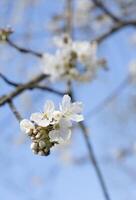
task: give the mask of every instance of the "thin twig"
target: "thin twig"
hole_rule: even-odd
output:
[[[79,122],[81,123],[79,124],[82,131],[85,142],[88,149],[90,161],[92,162],[94,167],[97,174],[98,179],[102,189],[104,196],[106,200],[110,200],[111,199],[108,192],[107,187],[105,183],[104,178],[102,174],[97,160],[94,152],[93,147],[90,140],[89,141],[89,137],[87,129],[84,123],[83,122]]]
[[[65,23],[66,23],[66,31],[72,38],[73,32],[73,0],[66,0],[66,4],[65,8],[67,15]]]
[[[84,138],[89,154],[90,161],[92,162],[99,180],[104,196],[106,200],[110,200],[110,198],[105,184],[104,179],[102,175],[96,159],[95,156],[93,149],[93,148],[89,139],[89,137],[86,130],[87,130],[85,125],[83,124],[85,123],[80,123],[80,127],[82,130],[82,131]],[[69,13],[67,20],[67,25],[68,33],[72,35],[70,36],[73,36],[73,29],[72,24],[73,16],[72,18],[73,14],[73,4],[72,6],[73,1],[71,0],[67,0],[67,13]],[[74,99],[75,101],[74,96],[72,89],[72,85],[71,81],[68,81],[68,86],[69,94],[74,102]]]
[[[80,122],[79,125],[82,131],[83,136],[88,150],[90,160],[93,164],[95,170],[100,184],[105,198],[106,200],[110,200],[110,197],[105,183],[104,178],[102,174],[98,163],[94,152],[93,147],[89,138],[88,131],[85,124],[82,122]],[[75,101],[74,95],[72,89],[72,87],[69,92],[70,95],[73,101]],[[69,87],[70,89],[70,85],[69,83]]]
[[[100,9],[114,21],[117,22],[121,22],[122,20],[113,14],[105,5],[102,1],[98,0],[92,0],[93,4]]]
[[[1,73],[0,72],[0,76],[5,82],[6,83],[11,86],[15,87],[19,87],[17,86],[21,85],[10,80],[4,75]]]
[[[22,119],[21,115],[20,114],[17,110],[15,106],[12,101],[8,101],[8,104],[11,110],[15,116],[18,121],[20,122]]]
[[[117,32],[129,26],[132,27],[136,27],[136,21],[131,20],[133,21],[128,21],[121,23],[114,24],[113,27],[109,28],[111,29],[109,30],[100,36],[99,36],[96,38],[94,38],[94,41],[98,42],[96,43],[101,43],[102,42],[109,37],[110,37]]]
[[[35,85],[31,88],[38,89],[46,91],[51,92],[58,95],[62,96],[68,92],[62,92],[46,86],[36,85]]]
[[[44,55],[42,53],[36,52],[30,49],[28,49],[21,47],[14,43],[11,39],[7,38],[7,40],[6,40],[9,45],[17,50],[22,53],[28,54],[28,53],[38,57],[40,58]]]
[[[63,95],[67,93],[67,92],[58,91],[58,90],[51,88],[47,86],[37,85],[39,84],[35,84],[31,86],[27,89],[37,89],[45,91],[51,92],[55,94],[63,96]],[[1,73],[0,72],[0,77],[9,85],[13,87],[18,87],[23,85],[23,83],[17,83],[10,80],[4,75]]]
[[[14,89],[16,90],[14,90],[8,94],[4,95],[1,97],[0,98],[0,106],[1,106],[8,102],[8,101],[12,101],[12,100],[23,92],[31,88],[38,83],[42,81],[46,78],[50,76],[47,75],[41,74],[39,75],[26,83],[19,86]]]

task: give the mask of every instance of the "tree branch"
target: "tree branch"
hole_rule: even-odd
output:
[[[12,101],[8,101],[8,104],[11,110],[15,116],[18,121],[20,122],[22,119],[21,115],[20,114],[17,110],[15,106]]]
[[[91,164],[92,162],[95,170],[100,184],[103,192],[103,194],[106,200],[110,200],[110,198],[105,182],[102,174],[98,163],[94,152],[93,147],[90,140],[89,139],[88,131],[84,123],[82,122],[80,122],[79,125],[82,131],[83,136],[88,150],[89,156],[89,160],[90,158]],[[72,89],[70,81],[69,83],[69,90],[70,88],[69,93],[70,95],[72,100],[75,101],[74,95]]]
[[[15,87],[17,88],[8,94],[7,95],[3,95],[1,98],[0,96],[0,106],[4,105],[4,104],[9,102],[10,101],[11,101],[17,96],[26,90],[31,89],[33,86],[42,81],[46,78],[50,76],[48,76],[43,74],[41,74],[39,75],[26,83],[18,86],[19,87]]]
[[[102,1],[98,0],[92,0],[93,3],[96,7],[100,9],[107,15],[115,22],[122,22],[122,20],[116,16],[106,7]]]
[[[14,87],[18,87],[20,84],[14,82],[9,80],[6,76],[1,73],[0,72],[0,76],[5,82],[6,83],[9,85]]]
[[[31,88],[34,89],[38,89],[46,91],[51,92],[58,95],[62,96],[66,94],[68,92],[62,92],[49,87],[40,85],[35,85]]]
[[[102,35],[94,39],[94,41],[98,42],[96,43],[101,43],[102,42],[106,39],[111,36],[115,33],[128,26],[136,27],[136,21],[135,21],[131,20],[133,21],[128,21],[121,23],[114,24],[113,28],[112,26],[111,29],[106,32]]]
[[[62,96],[68,92],[62,92],[54,89],[50,87],[36,84],[33,85],[27,89],[37,89],[46,91],[54,93]],[[1,73],[0,72],[0,76],[5,82],[6,83],[11,86],[16,87],[22,86],[24,84],[20,83],[17,83],[10,80],[4,75]]]
[[[73,0],[66,0],[65,12],[67,13],[66,22],[65,20],[66,26],[66,31],[72,38],[73,32]]]
[[[18,51],[22,53],[28,54],[28,53],[38,57],[41,58],[42,57],[42,53],[40,53],[33,51],[33,50],[20,47],[11,40],[12,39],[7,38],[6,41],[10,46],[14,48]]]
[[[79,122],[81,123],[79,124],[82,131],[85,142],[88,149],[90,161],[92,162],[94,167],[99,181],[104,195],[106,200],[110,200],[110,198],[105,182],[102,174],[98,163],[94,152],[93,147],[90,140],[89,139],[88,132],[86,127],[84,123],[83,122]]]
[[[93,153],[93,148],[90,141],[89,140],[88,134],[87,134],[85,125],[83,124],[85,123],[80,123],[80,127],[82,130],[82,131],[86,144],[89,154],[90,161],[92,162],[98,177],[98,179],[100,183],[104,196],[106,200],[110,200],[110,197],[109,197],[107,189],[105,185],[104,180],[103,178],[97,162],[95,156],[94,151]],[[70,0],[65,1],[67,2],[67,12],[68,12],[70,16],[66,19],[67,25],[67,29],[68,33],[72,36],[71,37],[73,36],[73,29],[72,25],[73,17],[72,19],[73,13],[73,8],[72,4],[73,2],[74,1]],[[68,81],[67,86],[68,84],[68,91],[70,92],[68,92],[71,97],[71,98],[74,102],[75,98],[74,100],[74,94],[73,94],[71,81]]]

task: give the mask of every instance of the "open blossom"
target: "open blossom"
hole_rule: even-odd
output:
[[[56,125],[54,130],[53,130],[49,132],[49,136],[51,141],[55,141],[61,143],[65,141],[68,141],[70,139],[71,135],[71,126],[72,126],[71,122],[65,119],[66,118],[60,118],[62,119],[58,122],[60,123]]]
[[[97,60],[96,54],[97,50],[97,44],[96,42],[92,42],[91,45],[89,42],[85,41],[77,41],[73,43],[73,50],[77,52],[78,58],[81,63],[87,63],[87,65],[91,65],[92,61],[93,63],[94,64],[95,64],[94,61],[96,62]]]
[[[61,37],[55,37],[54,41],[57,48],[55,54],[44,54],[42,60],[42,69],[45,74],[49,74],[52,81],[53,80],[63,79],[70,80],[85,81],[92,80],[95,76],[99,68],[99,67],[103,65],[103,62],[100,61],[103,59],[98,59],[96,53],[97,55],[97,43],[95,42],[89,43],[91,42],[85,41],[72,41],[72,39],[66,35],[65,35]]]
[[[20,127],[22,131],[28,134],[30,131],[34,129],[34,124],[30,121],[26,119],[23,119],[20,123]]]
[[[53,102],[52,101],[48,101],[45,103],[44,110],[42,113],[34,113],[30,116],[30,120],[26,119],[24,119],[20,122],[20,126],[21,130],[28,134],[31,138],[32,142],[31,146],[32,150],[35,154],[44,155],[48,155],[50,151],[50,148],[59,143],[65,142],[69,140],[71,135],[72,121],[79,122],[83,120],[83,115],[81,114],[82,110],[82,103],[80,102],[76,102],[72,103],[69,95],[64,95],[64,96],[60,105],[60,109],[56,110]]]
[[[38,125],[42,127],[46,127],[47,126],[51,123],[53,115],[53,114],[55,107],[53,102],[51,101],[47,101],[44,107],[44,112],[42,113],[33,113],[30,118],[30,120],[34,122]]]
[[[61,53],[59,56],[59,52],[55,52],[57,53],[54,55],[46,53],[43,55],[42,64],[42,69],[43,73],[44,73],[51,76],[51,80],[55,80],[59,79],[60,76],[65,73],[63,65],[61,65],[62,59],[61,55],[60,57]]]
[[[62,100],[62,104],[60,105],[60,109],[63,115],[66,119],[74,121],[79,122],[83,120],[83,116],[84,115],[78,114],[82,112],[82,103],[80,102],[71,103],[71,99],[69,95],[65,95]]]

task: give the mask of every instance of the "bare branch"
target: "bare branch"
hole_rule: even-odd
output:
[[[18,121],[20,122],[22,119],[21,115],[20,114],[17,110],[15,106],[12,101],[8,101],[8,104],[11,110],[15,116]]]
[[[18,87],[20,84],[14,82],[9,80],[6,76],[1,73],[0,72],[0,77],[9,85],[14,87]]]
[[[58,90],[45,86],[36,84],[32,84],[34,85],[28,87],[27,89],[37,89],[49,92],[51,92],[58,95],[62,96],[68,92],[66,92],[58,91]],[[10,80],[5,76],[1,73],[0,72],[0,77],[9,85],[15,87],[23,86],[23,84],[14,82]]]
[[[68,92],[62,92],[46,86],[36,85],[35,85],[31,88],[38,89],[46,91],[51,92],[58,95],[62,96]]]
[[[116,16],[106,7],[102,1],[98,0],[92,0],[93,4],[100,9],[114,21],[117,22],[122,22],[122,20]]]
[[[121,23],[114,24],[113,28],[112,26],[111,29],[106,32],[102,35],[94,39],[94,41],[98,42],[96,43],[101,43],[102,42],[106,39],[111,36],[115,33],[123,29],[124,28],[128,27],[129,26],[136,27],[136,21],[135,21],[131,20],[133,21],[128,21]]]
[[[84,123],[80,123],[80,127],[82,130],[82,131],[86,144],[89,154],[89,157],[92,164],[93,162],[94,167],[98,177],[99,182],[100,182],[101,187],[103,191],[104,196],[106,200],[110,200],[110,198],[108,194],[107,187],[106,189],[105,183],[100,170],[94,154],[92,146],[87,133],[86,130],[86,125],[85,127]],[[67,29],[68,33],[72,36],[73,34],[73,29],[72,24],[73,20],[72,15],[73,17],[73,4],[72,6],[73,1],[72,0],[68,0],[66,1],[67,3],[67,12],[69,13],[68,17],[69,16],[66,20],[67,25]],[[74,95],[72,89],[72,85],[71,81],[68,81],[67,85],[68,87],[69,92],[68,92],[71,97],[71,98],[74,102],[75,98],[74,100]]]
[[[66,5],[65,9],[66,11],[65,12],[67,13],[66,22],[65,20],[66,26],[66,32],[70,35],[71,35],[72,38],[73,30],[73,0],[66,0]]]
[[[46,78],[50,76],[47,75],[41,74],[39,75],[26,83],[18,86],[15,90],[6,95],[4,95],[1,97],[0,98],[0,106],[5,105],[3,104],[10,102],[8,101],[12,101],[15,97],[19,95],[26,90],[31,89],[33,86],[42,81]]]
[[[12,39],[7,38],[6,40],[9,45],[14,48],[18,51],[22,53],[29,54],[31,54],[40,58],[42,57],[42,53],[40,53],[33,51],[33,50],[20,47],[11,40]]]
[[[88,150],[89,156],[91,163],[93,163],[94,168],[95,170],[100,184],[105,198],[106,200],[110,200],[110,198],[105,182],[99,166],[94,152],[93,147],[89,138],[88,131],[85,124],[82,122],[80,122],[79,125],[82,131],[83,136]],[[69,89],[70,89],[69,93],[73,101],[75,101],[74,95],[72,89],[70,81],[69,84]]]
[[[90,140],[89,139],[88,131],[84,123],[82,121],[80,124],[80,127],[82,131],[84,139],[86,143],[86,145],[88,149],[90,161],[92,162],[98,177],[102,190],[106,200],[110,200],[110,197],[108,192],[107,187],[105,183],[104,179],[99,166],[94,152],[93,147]]]

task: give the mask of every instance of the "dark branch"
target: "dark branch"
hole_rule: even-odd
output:
[[[16,89],[10,93],[6,95],[4,95],[1,97],[0,98],[0,106],[5,105],[3,104],[10,102],[8,101],[12,101],[15,97],[19,95],[26,90],[33,88],[33,86],[44,80],[44,79],[48,77],[47,75],[41,74],[39,75],[26,83],[18,86],[19,87],[14,88]]]
[[[63,95],[67,93],[68,92],[62,92],[49,87],[36,84],[32,86],[27,89],[37,89],[46,91],[51,92],[55,94],[63,96]],[[18,87],[23,85],[24,84],[14,82],[8,79],[6,76],[1,73],[0,72],[0,77],[9,85],[13,87]]]
[[[66,27],[66,31],[72,38],[73,32],[73,0],[67,0],[66,3],[65,7],[65,11],[67,14],[66,20],[65,21]]]
[[[98,163],[94,152],[93,147],[90,140],[89,141],[89,137],[88,132],[84,123],[83,122],[79,122],[81,123],[79,124],[82,131],[85,142],[88,149],[90,161],[92,162],[98,177],[102,190],[106,200],[110,200],[110,198],[105,182],[102,174]]]
[[[22,119],[21,115],[20,114],[17,110],[15,106],[12,101],[8,101],[8,104],[11,110],[15,116],[18,121],[20,122]]]
[[[51,92],[55,94],[63,96],[63,95],[67,93],[68,92],[62,92],[46,86],[37,85],[35,85],[31,88],[38,89],[46,91]]]
[[[4,95],[1,97],[0,98],[0,106],[4,105],[4,104],[9,102],[7,101],[10,101],[20,94],[26,90],[30,90],[35,89],[43,90],[49,92],[51,92],[58,95],[62,96],[68,92],[62,92],[46,86],[38,85],[38,83],[45,79],[47,77],[49,76],[47,76],[42,74],[40,75],[28,82],[24,84],[21,84],[13,82],[9,80],[4,76],[4,80],[6,80],[5,82],[10,85],[15,87],[15,90],[8,94]],[[3,75],[2,76],[3,78]]]
[[[14,87],[18,87],[20,84],[14,82],[9,80],[6,76],[1,73],[0,72],[0,77],[9,85]]]
[[[93,4],[100,9],[114,21],[117,22],[122,22],[122,20],[116,16],[106,7],[102,1],[98,0],[92,0]]]
[[[80,122],[79,125],[82,131],[83,136],[88,150],[90,161],[92,162],[96,172],[97,176],[103,192],[104,196],[106,200],[110,200],[110,198],[105,182],[99,166],[94,152],[93,147],[89,138],[88,131],[84,123],[82,122]],[[69,83],[69,94],[71,97],[74,102],[75,100],[74,95],[72,90],[72,86],[70,82]]]
[[[106,39],[111,36],[115,33],[128,26],[136,27],[136,21],[125,21],[127,22],[119,23],[115,24],[112,28],[102,35],[97,38],[94,39],[94,41],[98,42],[96,43],[101,43],[102,42]]]
[[[99,182],[100,182],[101,187],[103,191],[104,196],[106,200],[110,200],[110,198],[108,194],[107,189],[105,185],[104,180],[103,178],[100,170],[96,160],[95,157],[91,143],[90,143],[88,135],[86,133],[86,128],[83,123],[80,123],[80,126],[82,130],[82,134],[83,133],[86,144],[89,154],[90,160],[93,164],[97,174]],[[72,25],[73,19],[73,4],[72,6],[73,1],[72,0],[68,0],[66,1],[67,3],[67,11],[68,13],[71,17],[66,19],[67,26],[67,30],[68,32],[71,36],[72,38],[73,34],[73,29]],[[68,91],[70,92],[68,92],[71,97],[71,98],[74,102],[74,94],[72,90],[72,86],[71,81],[68,81],[67,85],[68,87]]]
[[[6,39],[8,40],[6,40],[9,45],[17,50],[22,53],[28,54],[28,53],[38,57],[41,58],[42,57],[42,53],[40,53],[33,51],[33,50],[20,47],[11,40],[8,38]]]

